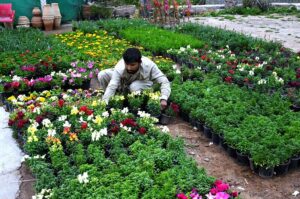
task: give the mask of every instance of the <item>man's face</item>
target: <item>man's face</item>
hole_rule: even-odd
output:
[[[125,67],[128,73],[131,74],[135,74],[139,69],[140,63],[138,62],[135,62],[127,64],[125,62]]]

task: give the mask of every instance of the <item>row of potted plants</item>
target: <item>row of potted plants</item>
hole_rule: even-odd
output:
[[[299,113],[289,111],[290,102],[282,100],[279,93],[270,96],[248,91],[240,88],[234,85],[231,86],[221,83],[217,76],[208,76],[202,83],[189,81],[182,84],[173,84],[171,99],[181,106],[181,114],[184,119],[191,122],[200,129],[202,129],[205,135],[210,138],[219,137],[223,141],[222,144],[229,146],[230,154],[235,157],[236,155],[232,148],[243,154],[249,156],[254,165],[261,168],[275,169],[279,175],[280,172],[277,167],[294,157],[299,159],[300,150],[299,139],[296,129],[299,128]]]
[[[101,93],[91,93],[82,90],[63,92],[55,92],[54,90],[41,93],[39,98],[37,93],[27,97],[18,97],[19,101],[26,98],[28,104],[24,103],[10,115],[10,125],[15,130],[21,130],[25,139],[24,148],[28,155],[23,158],[31,169],[37,180],[35,185],[37,193],[36,195],[49,196],[56,198],[66,197],[81,198],[95,195],[99,196],[123,198],[127,197],[134,198],[175,198],[179,194],[188,192],[193,189],[200,195],[204,195],[208,193],[213,196],[219,197],[219,192],[230,193],[232,197],[237,197],[237,194],[229,191],[229,185],[215,180],[205,174],[204,170],[197,167],[194,161],[186,156],[182,140],[171,138],[166,127],[161,128],[154,125],[156,119],[141,111],[137,117],[131,114],[127,108],[107,110],[106,104],[100,100]],[[221,184],[227,185],[221,191]],[[217,188],[218,191],[213,192],[212,188]],[[15,127],[22,122],[23,126]],[[39,99],[44,95],[44,100]],[[149,92],[147,96],[153,96]]]

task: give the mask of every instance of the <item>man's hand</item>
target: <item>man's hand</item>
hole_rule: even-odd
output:
[[[163,99],[160,101],[161,106],[161,110],[163,110],[167,108],[167,101]]]

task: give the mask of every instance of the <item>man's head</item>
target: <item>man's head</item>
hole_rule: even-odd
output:
[[[132,74],[136,73],[139,69],[141,62],[142,62],[141,57],[141,52],[136,48],[128,48],[123,54],[123,58],[125,62],[125,67],[128,73]]]

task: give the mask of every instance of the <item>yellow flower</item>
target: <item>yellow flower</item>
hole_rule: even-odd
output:
[[[95,119],[93,121],[95,124],[100,125],[101,125],[102,121],[103,123],[103,118],[101,116],[97,115]]]
[[[30,125],[27,130],[28,132],[29,133],[33,135],[37,130],[37,129],[34,125]]]
[[[98,104],[98,103],[95,99],[92,103],[92,106],[97,106]]]
[[[13,102],[11,101],[16,101],[16,100],[15,96],[11,96],[6,100]]]
[[[75,106],[73,106],[71,111],[71,115],[77,115],[79,112],[78,108]]]
[[[32,104],[28,106],[27,105],[27,109],[33,110],[35,106]]]
[[[45,102],[45,98],[43,97],[39,97],[37,100],[40,102]]]

